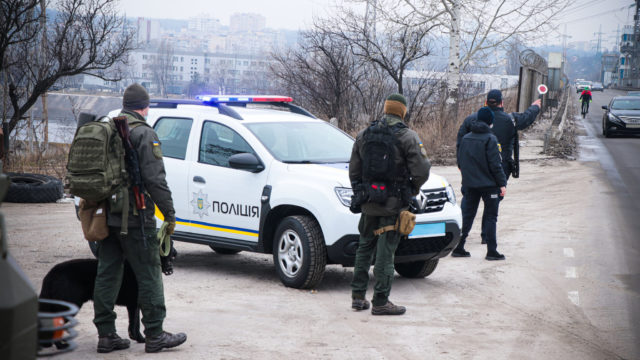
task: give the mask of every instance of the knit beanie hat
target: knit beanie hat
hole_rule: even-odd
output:
[[[123,110],[139,110],[144,109],[148,107],[150,103],[150,99],[148,94],[145,88],[138,83],[134,83],[126,88],[123,97]]]
[[[494,114],[492,110],[488,107],[483,107],[477,111],[477,120],[480,121],[484,122],[489,126],[493,124],[494,116]]]
[[[502,101],[502,94],[500,90],[496,89],[491,89],[487,95],[487,102],[489,105],[496,106],[500,105]]]
[[[385,101],[384,106],[384,114],[390,114],[398,116],[403,120],[406,114],[406,98],[402,95],[398,93],[395,93],[388,96]]]

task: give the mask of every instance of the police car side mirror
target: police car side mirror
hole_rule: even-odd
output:
[[[604,106],[603,104],[602,109],[607,110],[608,108],[605,104]]]
[[[260,172],[264,170],[264,166],[260,161],[254,154],[248,153],[241,153],[230,156],[228,160],[230,167],[235,169],[244,170],[256,173]]]

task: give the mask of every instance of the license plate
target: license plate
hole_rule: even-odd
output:
[[[626,127],[629,128],[640,128],[640,124],[627,124]]]
[[[416,238],[434,237],[441,236],[445,236],[445,223],[431,223],[427,224],[416,224],[412,232],[408,236],[409,239]]]

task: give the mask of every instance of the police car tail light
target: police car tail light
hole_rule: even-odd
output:
[[[286,103],[294,101],[291,97],[282,96],[262,95],[199,95],[195,98],[202,101],[205,103],[213,104],[228,103],[252,103],[279,102]]]

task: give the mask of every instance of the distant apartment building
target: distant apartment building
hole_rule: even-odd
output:
[[[240,94],[266,92],[270,85],[268,78],[269,60],[263,57],[248,55],[203,52],[195,51],[175,51],[171,54],[161,54],[155,49],[142,49],[134,51],[131,55],[131,81],[139,82],[154,94],[161,94],[160,83],[164,82],[166,86],[166,93],[177,95],[184,94],[184,89],[191,84],[199,84],[213,93],[225,94],[236,93]],[[159,57],[164,57],[169,61],[159,61]]]
[[[138,44],[148,44],[153,41],[160,39],[161,35],[161,29],[159,20],[148,19],[142,18],[138,18],[137,21],[137,32],[136,30]]]
[[[198,17],[193,17],[189,19],[188,24],[188,31],[199,32],[205,34],[214,34],[219,32],[221,27],[221,23],[219,19],[209,17],[209,15]]]
[[[604,86],[607,86],[618,83],[618,64],[621,58],[619,53],[615,52],[611,52],[609,53],[603,53],[601,61],[601,77],[600,81],[602,82]]]
[[[230,32],[260,32],[266,30],[266,21],[265,17],[259,14],[253,13],[237,13],[230,16]]]

